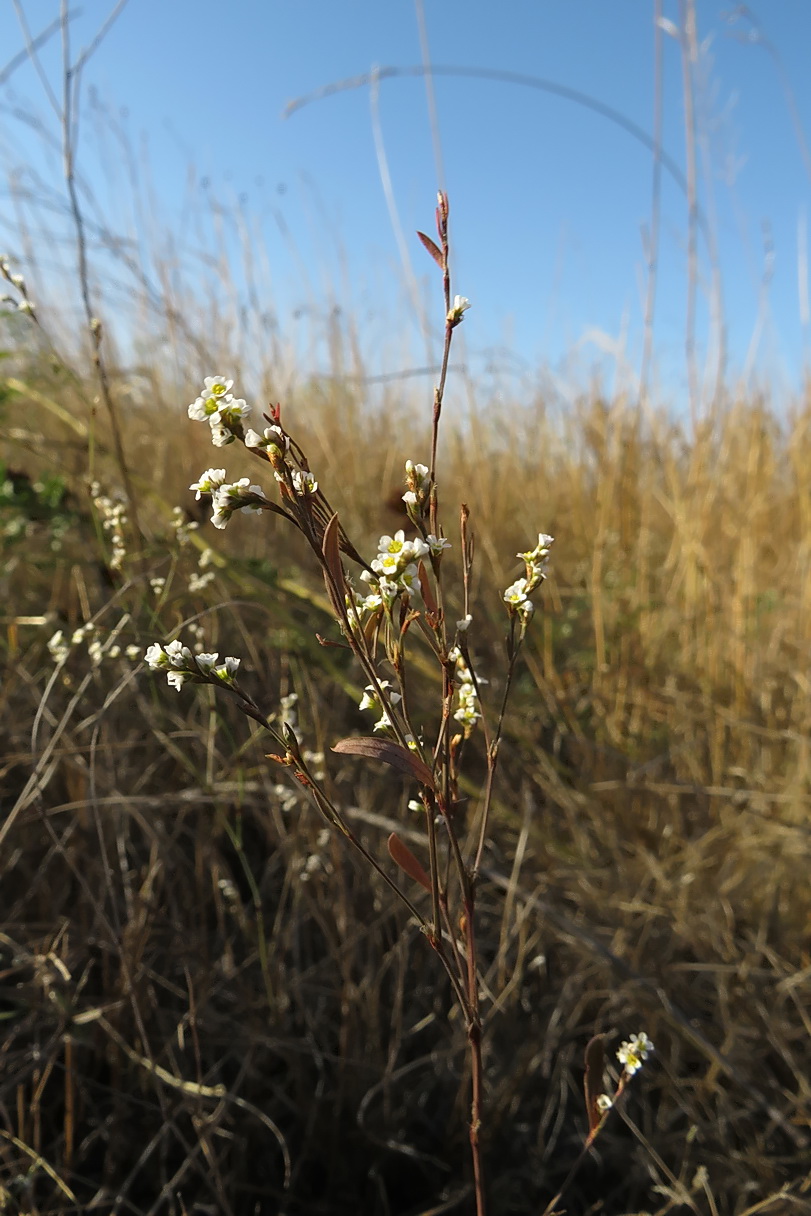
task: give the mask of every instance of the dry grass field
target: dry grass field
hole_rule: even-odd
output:
[[[87,363],[65,364],[37,333],[8,328],[2,398],[2,979],[0,983],[0,1178],[3,1211],[23,1213],[408,1213],[468,1210],[465,1034],[449,1007],[446,981],[420,934],[265,753],[262,730],[208,688],[173,691],[125,650],[199,628],[207,648],[242,656],[245,685],[271,714],[283,704],[333,796],[382,862],[393,827],[419,853],[424,831],[403,778],[330,752],[334,740],[369,728],[356,707],[362,686],[349,653],[316,642],[335,633],[319,574],[278,518],[177,532],[171,511],[201,519],[189,485],[217,455],[184,410],[203,374],[229,369],[226,350],[192,373],[182,396],[146,371],[112,367],[110,381],[141,534],[137,547],[130,508],[121,570],[111,569],[111,540],[88,496],[92,477],[110,494],[124,490],[112,430]],[[485,1145],[494,1213],[539,1213],[554,1194],[583,1143],[582,1051],[597,1031],[618,1039],[644,1027],[657,1048],[559,1205],[570,1213],[790,1214],[811,1211],[811,1032],[810,734],[811,542],[811,405],[780,415],[767,400],[728,399],[694,433],[656,411],[591,393],[565,413],[542,397],[496,406],[464,383],[450,386],[438,483],[447,519],[466,501],[477,546],[471,645],[497,702],[506,622],[497,592],[518,574],[513,556],[542,528],[556,536],[553,563],[514,688],[479,904],[487,1103]],[[393,386],[373,402],[341,382],[300,382],[283,413],[352,535],[368,546],[398,523],[390,504],[404,459],[429,440],[428,412]],[[474,816],[485,768],[472,737],[466,814]],[[59,628],[67,640],[90,621],[94,626],[56,664],[46,644]],[[414,451],[399,450],[405,421]]]

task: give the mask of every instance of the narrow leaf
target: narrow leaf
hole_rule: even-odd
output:
[[[420,231],[417,234],[423,245],[443,272],[445,271],[444,259],[441,251],[434,241],[428,236]]]
[[[401,870],[430,893],[432,889],[430,880],[422,865],[408,847],[396,834],[392,833],[388,838],[388,849],[391,857]]]
[[[340,560],[339,531],[338,513],[332,515],[325,529],[322,541],[322,552],[325,563],[334,581],[336,588],[343,588],[343,573]]]
[[[332,748],[332,752],[355,755],[378,760],[392,767],[403,775],[416,779],[420,784],[435,789],[434,780],[431,772],[421,759],[406,748],[393,741],[372,737],[353,737],[339,741]]]
[[[426,609],[429,613],[436,613],[438,606],[433,591],[432,585],[424,564],[421,560],[418,565],[418,576],[421,593]]]
[[[604,1053],[604,1035],[597,1035],[590,1040],[586,1048],[585,1057],[585,1069],[584,1086],[586,1107],[589,1124],[589,1133],[593,1132],[600,1122],[602,1115],[596,1101],[603,1091]]]
[[[345,612],[344,596],[345,592],[344,576],[340,558],[339,531],[338,515],[334,513],[325,529],[322,541],[322,553],[324,560],[324,576],[327,593],[337,617],[343,619]]]

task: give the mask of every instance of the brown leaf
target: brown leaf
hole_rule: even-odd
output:
[[[340,558],[340,534],[339,523],[337,514],[333,514],[325,529],[322,541],[322,553],[324,561],[324,574],[325,584],[328,596],[338,619],[343,619],[345,614],[345,606],[344,601],[345,587],[343,571]]]
[[[390,855],[401,870],[430,893],[432,889],[430,879],[421,864],[405,843],[393,832],[388,838],[388,848]]]
[[[435,789],[434,780],[431,772],[421,759],[406,748],[393,741],[374,737],[352,737],[337,742],[332,748],[333,752],[360,756],[379,760],[392,767],[403,775],[416,779],[420,784]]]
[[[341,565],[339,539],[340,533],[337,513],[332,515],[325,529],[322,541],[322,552],[326,566],[334,581],[336,588],[343,587],[343,573]]]
[[[423,245],[436,262],[440,269],[444,272],[445,268],[444,259],[441,251],[434,241],[428,236],[420,231],[417,234]]]
[[[585,1069],[584,1086],[586,1106],[589,1123],[589,1133],[593,1132],[600,1122],[602,1115],[597,1106],[597,1099],[603,1091],[604,1049],[604,1035],[597,1035],[590,1040],[587,1046],[585,1054]]]
[[[433,593],[433,589],[424,563],[421,560],[418,565],[418,575],[421,593],[427,612],[432,613],[436,613],[437,609],[437,603]]]

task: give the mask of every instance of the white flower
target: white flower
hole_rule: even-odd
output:
[[[167,677],[168,684],[179,691],[188,677],[186,672],[178,670],[172,670],[168,672]]]
[[[213,582],[216,576],[213,571],[209,571],[202,573],[193,573],[190,577],[188,583],[188,591],[193,594],[202,591]]]
[[[219,448],[234,442],[235,437],[228,428],[219,423],[212,423],[211,430],[211,437],[213,446]]]
[[[246,432],[244,441],[246,446],[250,448],[259,448],[265,450],[272,446],[278,447],[283,451],[289,450],[290,442],[289,437],[277,426],[271,426],[264,429],[261,436],[252,428]]]
[[[217,652],[211,653],[198,653],[195,657],[196,664],[203,675],[209,675],[217,663],[219,656]]]
[[[239,399],[229,395],[220,399],[221,403],[217,412],[220,424],[229,425],[234,425],[250,414],[251,408],[244,399]],[[211,424],[213,429],[214,423],[212,415]]]
[[[227,683],[233,683],[237,671],[241,662],[239,658],[228,656],[224,659],[224,663],[217,668],[215,673],[219,679]]]
[[[613,1102],[611,1098],[608,1094],[602,1093],[596,1098],[595,1103],[597,1110],[600,1114],[604,1114],[613,1107]]]
[[[219,529],[225,528],[234,510],[240,510],[246,513],[261,513],[263,507],[255,501],[256,497],[264,498],[264,492],[260,486],[250,484],[249,478],[245,477],[231,484],[225,483],[218,487],[213,496],[214,512],[212,516],[212,523]]]
[[[188,489],[196,491],[195,498],[199,501],[203,494],[212,494],[225,482],[226,474],[226,469],[221,469],[209,468],[203,473],[198,481],[190,485]]]
[[[515,606],[522,604],[526,601],[527,597],[528,582],[525,578],[521,578],[505,590],[503,598],[508,605]]]
[[[181,643],[179,639],[175,639],[165,647],[165,654],[169,659],[172,666],[181,668],[185,665],[186,661],[191,659],[191,652],[189,648]]]
[[[153,669],[165,669],[171,665],[169,658],[163,648],[159,643],[155,642],[150,645],[144,654],[144,658],[148,666]]]
[[[406,460],[405,465],[406,474],[409,479],[413,478],[415,482],[419,487],[423,486],[428,477],[429,470],[426,465],[419,463],[415,463],[410,460]]]
[[[426,539],[428,548],[433,556],[440,556],[446,550],[452,547],[451,542],[446,538],[436,538],[433,534],[429,534]]]
[[[539,533],[538,544],[534,549],[525,553],[516,554],[530,564],[539,562],[548,556],[551,545],[554,543],[554,538],[547,534]]]
[[[374,685],[368,685],[359,704],[359,709],[373,709],[376,711],[380,709],[381,704],[378,692]],[[397,704],[401,699],[401,694],[394,692],[388,692],[388,700],[393,704]],[[390,689],[391,685],[389,681],[384,679],[379,682],[380,688],[384,690]]]
[[[204,378],[204,390],[209,396],[217,398],[222,397],[229,393],[234,383],[232,379],[226,380],[224,377],[215,376]]]
[[[302,496],[312,495],[316,493],[318,488],[318,483],[311,472],[299,471],[297,470],[292,472],[292,479],[294,488],[297,495]]]
[[[52,660],[56,663],[64,661],[68,655],[70,650],[70,646],[66,641],[62,630],[59,630],[52,635],[47,644],[47,647],[51,655]]]
[[[141,656],[141,651],[139,645],[131,644],[126,647],[125,653],[127,658],[131,661],[137,661]]]
[[[149,580],[151,589],[156,596],[159,596],[164,589],[166,581],[164,577],[154,577]]]
[[[462,321],[464,312],[468,310],[471,306],[470,301],[464,296],[456,295],[452,306],[447,315],[447,322],[452,326],[458,325]]]
[[[630,1076],[637,1072],[654,1049],[654,1045],[644,1031],[631,1036],[629,1040],[622,1043],[616,1054],[618,1059],[624,1066],[625,1072]]]
[[[189,418],[193,420],[205,421],[217,415],[218,416],[219,403],[216,397],[209,395],[201,395],[194,402],[189,405],[187,410]]]
[[[456,622],[457,631],[461,633],[466,633],[473,619],[471,614],[467,614],[464,618]]]

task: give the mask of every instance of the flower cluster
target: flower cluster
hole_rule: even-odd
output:
[[[435,537],[421,538],[407,541],[403,530],[398,530],[394,536],[384,535],[380,537],[377,556],[371,563],[371,570],[363,570],[359,578],[370,586],[371,592],[360,603],[363,608],[372,612],[384,606],[388,611],[401,595],[406,600],[419,591],[418,562],[431,552],[431,544],[438,544]]]
[[[410,518],[415,521],[421,516],[430,488],[430,481],[429,470],[426,465],[406,460],[405,465],[407,491],[402,497]]]
[[[103,530],[109,534],[112,546],[112,555],[109,565],[112,570],[120,570],[127,555],[124,531],[128,522],[125,504],[119,496],[112,498],[103,494],[99,483],[95,480],[90,486],[90,495],[94,506],[99,516]]]
[[[207,547],[200,554],[198,560],[198,570],[191,574],[188,583],[188,592],[193,593],[199,593],[215,580],[216,576],[215,571],[207,569],[214,557],[213,550]]]
[[[239,658],[227,657],[220,663],[218,653],[193,653],[190,648],[175,640],[164,647],[158,642],[151,644],[143,657],[151,669],[167,671],[167,683],[179,691],[186,681],[201,683],[219,683],[229,686],[234,686],[236,673],[240,663]]]
[[[11,304],[20,312],[36,318],[36,311],[34,303],[29,296],[24,277],[17,273],[12,273],[8,257],[0,255],[0,275],[15,288],[21,298],[17,299],[10,295],[4,295],[0,297],[0,304]]]
[[[516,555],[525,561],[525,576],[517,580],[505,590],[503,597],[510,613],[518,615],[524,623],[528,622],[534,610],[534,606],[528,597],[545,580],[550,548],[555,538],[540,532],[536,548]]]
[[[234,511],[239,510],[245,513],[261,513],[265,501],[263,489],[257,485],[252,485],[246,476],[233,483],[226,482],[226,470],[210,468],[203,473],[198,481],[188,487],[196,492],[196,498],[200,499],[203,494],[211,494],[213,502],[212,524],[219,529],[224,529]]]
[[[199,529],[199,523],[188,518],[186,513],[182,507],[177,506],[172,509],[171,525],[175,531],[178,544],[182,547],[188,544],[190,533]]]
[[[221,447],[233,442],[236,437],[242,437],[242,420],[250,414],[250,408],[244,399],[235,398],[231,392],[233,381],[219,376],[205,377],[203,392],[188,408],[188,414],[191,419],[208,422],[211,429],[212,442],[215,447]]]
[[[87,646],[87,653],[93,667],[99,667],[105,659],[118,659],[122,654],[122,647],[117,640],[121,630],[129,619],[126,615],[111,632],[105,636],[92,621],[76,628],[68,639],[61,629],[55,632],[46,644],[54,664],[62,664],[66,662],[72,650],[86,642]],[[140,657],[140,647],[132,644],[123,649],[123,653],[132,661]]]
[[[617,1058],[624,1067],[624,1072],[630,1077],[642,1068],[644,1062],[654,1050],[654,1045],[644,1031],[631,1036],[629,1040],[623,1042],[617,1052]]]
[[[461,652],[458,647],[453,647],[449,653],[449,658],[455,661],[456,667],[455,675],[457,683],[456,690],[456,699],[457,707],[453,715],[454,719],[462,724],[467,738],[481,717],[481,712],[478,706],[478,695],[472,674]]]

